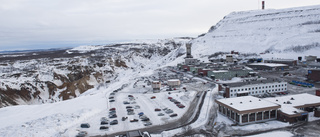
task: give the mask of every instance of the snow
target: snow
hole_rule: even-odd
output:
[[[248,65],[260,65],[272,67],[278,67],[285,66],[289,66],[284,64],[268,63],[253,63]]]
[[[288,131],[274,131],[272,132],[264,133],[256,135],[248,136],[245,137],[272,137],[270,136],[277,137],[275,136],[284,137],[291,137],[295,135]]]
[[[278,104],[263,100],[256,97],[250,96],[245,96],[241,97],[231,98],[226,98],[217,100],[217,101],[230,107],[239,111],[243,111],[256,109],[272,107],[276,107],[280,106]]]

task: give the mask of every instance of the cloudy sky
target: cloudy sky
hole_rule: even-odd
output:
[[[233,11],[256,10],[261,7],[261,0],[0,0],[0,51],[5,50],[30,49],[41,49],[65,47],[72,47],[81,45],[102,44],[117,42],[129,41],[137,39],[158,39],[185,36],[189,36],[194,37],[200,34],[207,32],[210,27],[214,25],[226,15]],[[277,9],[304,6],[320,4],[319,0],[266,0],[266,9]]]

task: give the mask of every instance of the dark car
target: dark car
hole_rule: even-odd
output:
[[[86,123],[83,123],[79,126],[82,128],[90,128],[90,124]]]
[[[171,114],[170,117],[176,117],[178,115],[175,113],[173,114]]]
[[[110,125],[114,125],[118,124],[118,120],[114,120],[110,122]]]
[[[141,112],[137,114],[140,116],[145,115],[143,114],[145,113]]]
[[[131,112],[135,110],[132,109],[127,109],[127,112]]]
[[[124,121],[129,118],[127,117],[122,117],[122,121]]]
[[[136,119],[131,119],[130,122],[138,122],[140,120]]]
[[[156,97],[157,96],[152,96],[151,99],[155,99]]]
[[[161,109],[157,108],[156,107],[155,111],[161,111]]]
[[[107,126],[102,126],[101,125],[100,130],[106,130],[110,128]]]
[[[116,109],[116,108],[110,108],[109,111],[117,110]]]
[[[173,102],[176,104],[180,104],[182,102],[177,101]]]
[[[102,122],[99,124],[104,125],[108,124],[108,121],[100,121]]]
[[[134,107],[131,106],[126,106],[126,109],[130,109]]]
[[[111,115],[109,115],[109,118],[117,118],[117,115],[115,114]]]
[[[148,118],[142,118],[141,121],[150,121],[150,119]]]
[[[133,95],[128,95],[128,97],[133,97]]]
[[[109,100],[109,102],[115,102],[115,100],[111,99],[113,100]]]
[[[112,96],[110,97],[108,98],[110,99],[114,99],[114,97]]]

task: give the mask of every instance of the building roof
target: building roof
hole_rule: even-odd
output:
[[[304,112],[300,110],[295,108],[299,108],[311,106],[320,106],[320,97],[313,95],[305,93],[304,94],[300,94],[284,96],[281,97],[267,98],[265,100],[281,105],[281,109],[280,109],[282,112],[290,115],[302,112]],[[294,112],[295,111],[297,112]]]
[[[178,79],[172,79],[168,80],[168,82],[176,82],[181,80]]]
[[[278,104],[261,99],[257,98],[258,97],[248,96],[244,96],[242,97],[231,98],[227,98],[216,100],[219,102],[236,110],[241,111],[248,111],[258,109],[268,108],[273,107],[281,107]]]
[[[275,83],[279,83],[283,81],[280,81],[272,79],[268,79],[266,80],[260,80],[256,81],[244,82],[228,83],[223,84],[224,86],[235,87],[240,87],[248,85],[253,85],[258,84],[256,85],[260,84]]]
[[[274,67],[278,67],[287,66],[289,65],[283,64],[269,63],[251,63],[253,64],[249,64],[247,65],[256,66],[263,66]]]

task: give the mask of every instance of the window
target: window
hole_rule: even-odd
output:
[[[261,88],[264,89],[264,86]]]
[[[259,89],[257,87],[254,89]]]
[[[271,88],[271,86],[268,87]]]
[[[247,91],[247,88],[244,89]]]
[[[277,85],[274,86],[277,87]]]
[[[233,92],[233,90],[230,91]]]
[[[261,89],[261,87],[258,88]]]
[[[274,90],[277,91],[277,89]]]
[[[284,85],[287,86],[287,84]]]
[[[251,88],[248,89],[251,90]]]
[[[244,89],[241,89],[242,92]]]
[[[282,88],[284,86],[282,83]]]
[[[254,93],[259,93],[257,91]]]
[[[240,91],[240,89],[237,90]]]
[[[272,85],[272,88],[274,88],[274,85]]]
[[[285,90],[287,90],[286,87]]]

